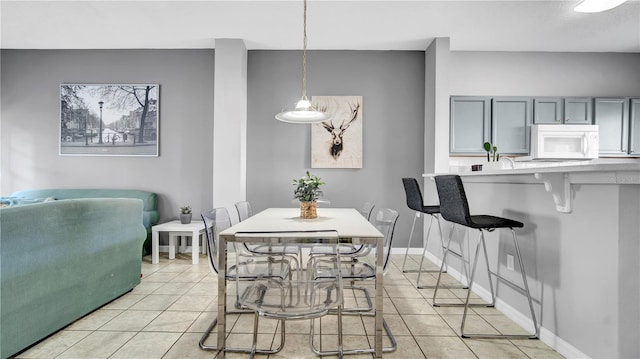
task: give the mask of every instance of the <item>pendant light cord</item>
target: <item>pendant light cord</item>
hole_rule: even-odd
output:
[[[303,49],[302,64],[303,68],[302,85],[302,98],[306,100],[307,99],[306,94],[306,65],[307,63],[306,58],[307,38],[307,34],[306,30],[307,26],[307,2],[308,1],[304,0],[303,23]]]

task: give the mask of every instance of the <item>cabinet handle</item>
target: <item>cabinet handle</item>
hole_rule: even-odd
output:
[[[566,119],[565,123],[566,122],[570,122],[570,119]]]

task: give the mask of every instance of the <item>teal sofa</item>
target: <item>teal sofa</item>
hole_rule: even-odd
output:
[[[147,237],[143,246],[143,254],[147,254],[151,253],[151,227],[159,222],[159,213],[157,207],[157,197],[156,193],[141,190],[123,189],[80,189],[72,188],[70,189],[32,189],[15,192],[10,196],[14,198],[37,199],[53,199],[57,200],[85,198],[133,198],[143,200],[143,216],[142,220],[147,232]]]
[[[57,200],[28,204],[18,204],[0,209],[0,359],[8,358],[134,288],[140,282],[142,244],[146,237],[146,230],[142,223],[143,203],[140,199],[111,198]]]

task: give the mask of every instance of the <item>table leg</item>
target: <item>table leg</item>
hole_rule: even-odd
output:
[[[383,255],[383,240],[378,238],[376,249],[376,287],[375,310],[375,358],[382,358],[382,352],[383,342],[382,344],[383,330],[383,273],[384,269],[383,266],[384,262]]]
[[[177,235],[173,234],[174,233],[169,232],[169,255],[168,253],[169,259],[175,259],[177,242]]]
[[[179,242],[179,246],[178,253],[183,253],[186,251],[187,243],[187,237],[185,236],[179,236],[180,240]]]
[[[158,231],[152,228],[152,264],[156,264],[159,263],[159,235]]]
[[[227,244],[224,237],[220,235],[218,257],[218,301],[217,346],[219,351],[218,358],[225,359],[225,351],[226,345],[225,341],[226,327],[226,278],[225,274],[227,270],[226,257],[226,251]]]
[[[199,233],[200,238],[201,236],[202,242],[202,254],[207,255],[207,245],[206,238],[205,234],[201,233]]]
[[[194,230],[192,234],[192,264],[198,264],[199,262],[199,234],[200,230],[198,229],[199,230]]]

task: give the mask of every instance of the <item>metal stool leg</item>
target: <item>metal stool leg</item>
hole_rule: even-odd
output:
[[[409,250],[411,246],[411,243],[414,230],[416,221],[420,216],[420,212],[416,211],[415,214],[412,225],[410,233],[410,235],[405,254],[402,267],[402,272],[404,273],[417,272],[417,270],[405,270],[405,266],[408,255]]]
[[[483,230],[481,230],[481,237],[476,250],[476,254],[467,295],[461,325],[461,336],[464,338],[486,338],[507,339],[518,338],[537,339],[539,335],[539,330],[536,319],[533,304],[526,278],[526,275],[515,232],[512,228],[510,228],[514,242],[523,280],[524,288],[493,272],[489,268],[485,239]],[[464,330],[468,307],[472,305],[469,302],[479,253],[480,245],[483,247],[488,271],[492,300],[492,307],[495,303],[495,294],[491,278],[492,274],[496,276],[497,280],[501,280],[520,292],[527,297],[535,332],[533,335],[527,334],[465,334]]]
[[[429,236],[428,232],[427,237],[425,244],[422,255],[418,277],[416,283],[418,289],[432,288],[436,288],[436,285],[425,285],[421,286],[420,284],[421,272],[438,272],[447,273],[447,267],[445,253],[448,247],[444,245],[444,242],[442,230],[439,218],[435,215],[430,215],[432,216],[431,221],[432,222],[435,216],[438,225],[440,237],[442,252],[443,250],[443,256],[442,265],[440,269],[432,270],[428,270],[422,271],[422,267],[426,252]],[[431,224],[430,222],[429,233],[431,229]],[[452,252],[456,254],[458,253]]]
[[[433,288],[434,288],[433,300],[432,299],[433,306],[437,307],[439,306],[444,307],[463,306],[463,303],[437,303],[437,292],[440,287],[441,277],[444,272],[444,268],[446,264],[446,258],[449,253],[451,253],[456,256],[462,260],[463,269],[466,273],[466,267],[464,259],[462,254],[456,252],[450,249],[451,244],[455,226],[452,226],[450,232],[449,237],[446,248],[444,250],[441,268],[440,272],[439,272],[436,284]],[[463,285],[459,286],[449,286],[443,287],[449,289],[468,289],[469,285]],[[425,286],[418,286],[419,289],[428,288]]]
[[[516,253],[521,270],[521,273],[528,302],[531,313],[533,323],[535,332],[534,334],[535,338],[539,338],[539,328],[537,324],[535,313],[533,306],[533,301],[530,292],[522,259],[515,231],[511,228],[512,235],[515,245]]]
[[[464,305],[464,309],[463,314],[461,325],[461,336],[464,338],[468,338],[464,333],[464,328],[466,320],[468,309],[471,304],[469,303],[477,267],[478,259],[480,251],[480,247],[482,246],[484,250],[485,261],[487,266],[488,273],[490,273],[488,265],[488,262],[483,230],[480,230],[481,234],[480,239],[476,247],[476,251],[472,270],[470,278],[468,291]],[[488,305],[479,304],[479,306],[493,307],[495,302],[495,297],[493,293],[493,286],[490,274],[489,275],[489,281],[491,290],[492,298],[492,303]]]

